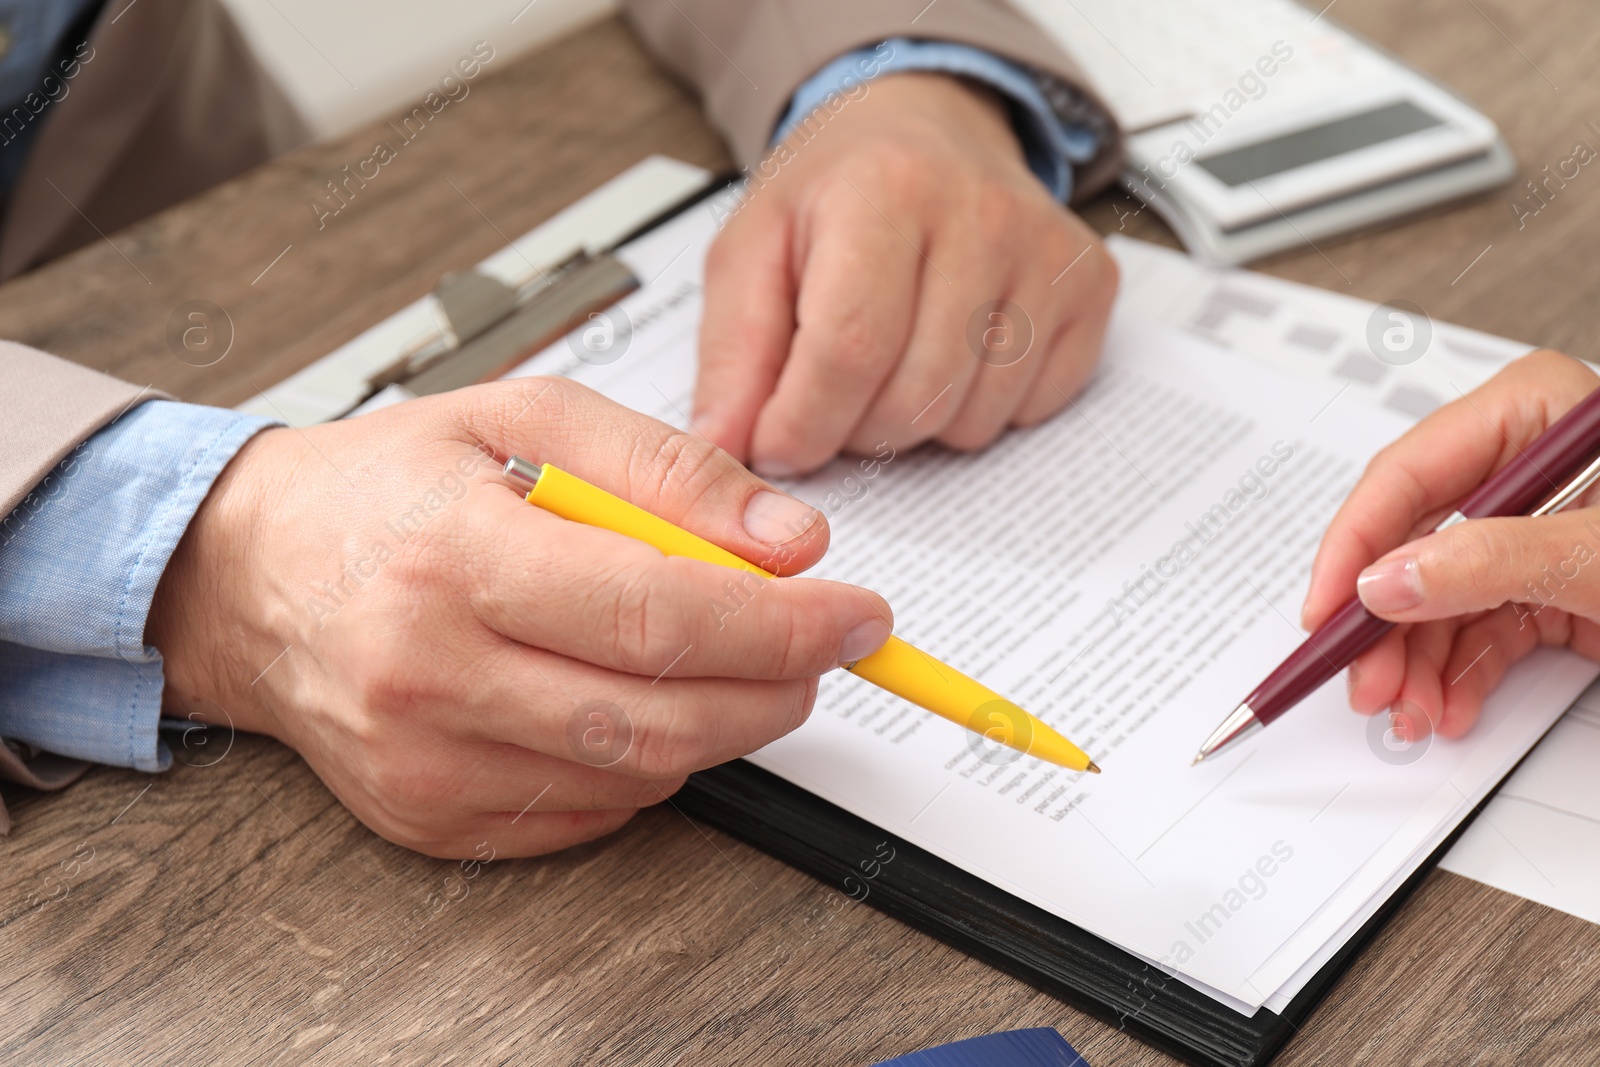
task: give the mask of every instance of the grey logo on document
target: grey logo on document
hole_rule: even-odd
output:
[[[978,706],[968,718],[967,749],[973,757],[984,763],[997,766],[1009,765],[1023,758],[1032,741],[1033,732],[1031,719],[1019,706],[1007,700],[993,700]]]
[[[194,367],[208,367],[221,361],[231,349],[235,334],[231,318],[223,308],[209,301],[196,299],[183,302],[172,310],[166,324],[166,339],[169,350],[182,361]]]
[[[1388,713],[1380,712],[1369,717],[1366,729],[1366,738],[1369,749],[1382,761],[1394,766],[1404,766],[1420,761],[1431,745],[1434,734],[1421,708],[1411,701],[1401,700],[1392,705]]]
[[[583,362],[595,366],[606,366],[616,362],[627,352],[633,337],[633,327],[628,314],[617,305],[602,310],[591,311],[581,323],[567,335],[568,348]]]
[[[634,727],[628,714],[616,704],[601,699],[582,703],[572,711],[565,726],[569,748],[575,759],[592,767],[605,768],[613,766],[622,760],[630,750],[634,737]]]
[[[975,309],[968,321],[966,334],[969,347],[979,360],[992,366],[1001,367],[1011,366],[1022,360],[1030,351],[1035,338],[1034,327],[1029,316],[1019,305],[1007,300],[985,302]]]
[[[1366,337],[1369,349],[1379,360],[1392,366],[1405,366],[1415,363],[1423,357],[1430,347],[1433,333],[1431,318],[1416,304],[1403,300],[1390,300],[1375,307],[1368,319]]]

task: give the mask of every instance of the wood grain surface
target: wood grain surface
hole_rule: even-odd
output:
[[[389,845],[357,824],[292,752],[266,739],[211,734],[176,743],[177,766],[160,777],[99,769],[62,796],[8,790],[18,829],[0,848],[0,1063],[222,1063],[865,1064],[934,1043],[1020,1025],[1057,1026],[1095,1066],[1171,1064],[1168,1058],[661,805],[607,840],[549,858],[468,866],[431,860]],[[292,155],[0,289],[0,333],[188,399],[234,405],[426,292],[442,272],[472,264],[651,151],[719,167],[727,158],[691,101],[654,69],[619,23],[607,20],[525,60],[501,59],[321,231],[308,204],[341,168],[369,154],[382,126]],[[1600,928],[1464,879],[1436,871],[1276,1061],[1281,1064],[1588,1064],[1600,1057]],[[1594,357],[1600,332],[1600,168],[1587,167],[1518,228],[1511,187],[1372,233],[1321,242],[1260,265],[1271,273],[1371,299],[1408,298],[1436,317]],[[1340,1],[1332,14],[1463,92],[1502,125],[1528,176],[1569,157],[1577,141],[1600,147],[1600,19],[1591,0]],[[194,298],[220,304],[235,324],[235,349],[218,365],[196,369],[172,357],[163,338],[172,308]],[[1097,228],[1172,243],[1164,228],[1120,193],[1108,193],[1084,210]]]

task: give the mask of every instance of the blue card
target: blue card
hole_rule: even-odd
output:
[[[877,1067],[1089,1067],[1088,1063],[1054,1029],[1043,1027],[1010,1031],[982,1036],[912,1053],[881,1063]]]

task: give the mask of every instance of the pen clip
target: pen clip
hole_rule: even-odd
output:
[[[1537,508],[1529,513],[1529,517],[1537,517],[1556,513],[1571,505],[1600,479],[1600,455],[1597,455],[1589,464],[1564,486]]]

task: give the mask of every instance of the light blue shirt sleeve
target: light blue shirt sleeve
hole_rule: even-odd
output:
[[[881,74],[910,71],[939,72],[965,77],[991,87],[1010,102],[1014,122],[1030,168],[1063,204],[1072,196],[1075,168],[1093,160],[1109,134],[1111,123],[1087,99],[1050,76],[1030,71],[978,48],[948,42],[892,38],[870,48],[865,48],[837,57],[798,88],[773,138],[774,144],[787,138],[817,109],[838,97],[848,99],[858,86]]]
[[[172,756],[157,734],[164,680],[160,653],[144,644],[144,632],[156,586],[182,535],[219,474],[242,446],[271,421],[222,409],[153,400],[134,408],[86,440],[47,476],[0,525],[0,737],[70,757],[149,771],[166,769]]]

